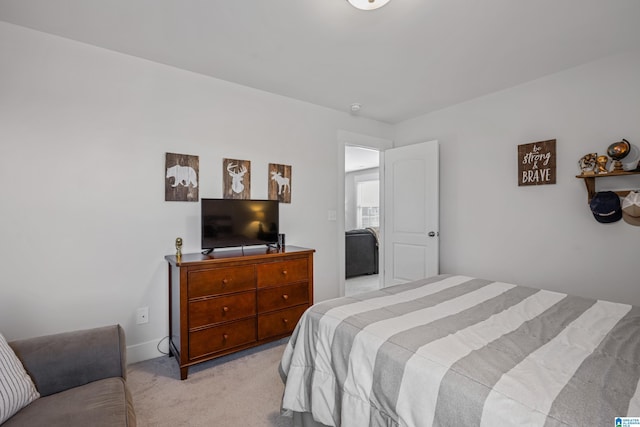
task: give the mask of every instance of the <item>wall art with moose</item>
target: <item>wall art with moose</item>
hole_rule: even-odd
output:
[[[282,203],[291,203],[291,166],[289,165],[274,164],[270,163],[269,166],[269,173],[268,196],[269,200],[277,200]]]
[[[166,153],[165,168],[165,201],[182,201],[199,202],[199,157],[191,155],[170,153]]]
[[[247,160],[225,159],[223,161],[223,198],[228,199],[250,199],[250,186],[251,162]]]

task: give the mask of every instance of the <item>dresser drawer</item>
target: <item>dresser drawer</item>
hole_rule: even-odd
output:
[[[304,312],[308,307],[308,305],[303,305],[268,314],[258,315],[258,339],[260,340],[280,335],[288,334],[292,333],[298,321]]]
[[[258,291],[258,312],[261,313],[268,311],[273,311],[302,304],[307,304],[309,300],[308,282],[304,282],[291,285],[287,285],[274,287],[262,288]]]
[[[298,259],[262,264],[256,266],[257,278],[257,287],[263,287],[273,286],[307,280],[309,279],[308,262],[305,257],[304,259]]]
[[[188,297],[193,298],[235,292],[245,290],[255,289],[254,278],[254,266],[242,266],[236,267],[202,270],[197,270],[188,272]]]
[[[251,343],[256,341],[256,325],[255,318],[250,318],[213,327],[189,333],[189,355],[191,359],[197,358],[209,354],[219,352],[235,347]]]
[[[189,301],[189,329],[196,328],[206,325],[235,320],[256,315],[256,296],[255,291],[248,291],[242,293],[202,300]]]

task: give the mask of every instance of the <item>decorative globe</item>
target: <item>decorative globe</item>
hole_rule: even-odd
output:
[[[620,160],[624,158],[629,154],[630,150],[630,143],[625,139],[621,139],[623,140],[612,144],[608,147],[607,152],[608,156],[615,160]]]

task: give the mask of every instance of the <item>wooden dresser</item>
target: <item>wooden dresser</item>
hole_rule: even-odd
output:
[[[199,254],[183,254],[179,261],[175,255],[165,257],[169,264],[169,352],[178,361],[181,379],[186,379],[189,366],[290,335],[302,314],[313,302],[313,249],[287,246],[280,249],[260,247],[252,247],[241,250],[219,250],[207,255]]]

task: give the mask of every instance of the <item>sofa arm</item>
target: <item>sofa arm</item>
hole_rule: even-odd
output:
[[[45,396],[105,378],[116,377],[126,378],[126,352],[124,330],[118,325],[76,331],[21,340],[13,341],[9,343],[31,377],[41,395]]]

